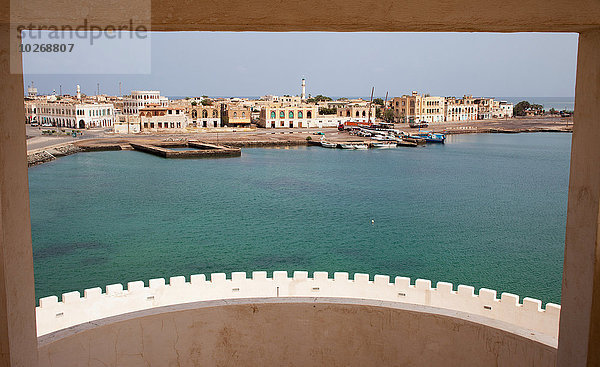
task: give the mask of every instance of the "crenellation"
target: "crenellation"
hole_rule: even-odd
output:
[[[107,285],[106,288],[106,294],[111,295],[115,295],[123,293],[123,288],[122,284],[113,284],[111,285]]]
[[[525,297],[523,300],[523,307],[525,310],[538,311],[542,312],[542,304],[541,300]]]
[[[192,285],[201,285],[205,283],[206,283],[206,275],[204,274],[195,274],[190,276],[190,281]]]
[[[370,279],[369,274],[357,273],[355,273],[354,276],[354,282],[358,284],[366,284],[370,282]]]
[[[95,287],[93,288],[85,289],[84,292],[84,298],[88,300],[96,299],[102,295],[102,289],[99,287]],[[142,281],[142,285],[143,287],[143,283]]]
[[[462,297],[470,298],[475,297],[475,288],[471,286],[461,285],[459,285],[457,290],[457,294]]]
[[[419,290],[431,290],[431,281],[429,280],[421,279],[417,279],[415,282],[415,288]]]
[[[254,280],[263,281],[267,279],[267,272],[265,271],[253,271],[252,274],[252,280]]]
[[[177,276],[173,277],[170,277],[169,280],[169,285],[172,287],[180,287],[185,286],[186,282],[186,280],[184,276]]]
[[[47,296],[49,297],[40,298],[39,301],[39,307],[42,308],[48,308],[58,304],[58,297],[56,296]]]
[[[149,282],[149,288],[152,289],[159,289],[165,287],[166,283],[164,278],[156,278],[154,279],[150,279]]]
[[[232,272],[231,280],[234,282],[245,281],[247,278],[247,276],[245,272]]]
[[[71,303],[76,303],[80,301],[80,292],[76,291],[71,291],[73,292],[63,293],[62,296],[62,302],[66,304]]]
[[[334,275],[334,280],[337,281],[348,281],[349,279],[349,273],[345,272],[335,272]]]
[[[134,281],[132,282],[128,282],[127,285],[127,291],[130,292],[130,293],[139,291],[144,289],[144,285],[145,286],[143,281]]]
[[[212,273],[208,282],[205,274],[191,275],[189,283],[184,276],[169,277],[169,284],[165,284],[165,278],[150,279],[146,288],[143,281],[127,282],[127,291],[123,290],[122,284],[107,285],[105,294],[99,287],[84,290],[84,299],[78,291],[63,293],[61,303],[56,296],[42,297],[36,310],[39,336],[58,330],[93,320],[156,307],[202,301],[238,298],[285,297],[327,297],[368,299],[415,304],[466,312],[514,324],[553,337],[557,336],[561,305],[547,303],[545,311],[540,300],[525,298],[520,305],[518,296],[503,292],[498,300],[496,290],[481,288],[476,296],[474,286],[459,285],[455,292],[452,283],[438,282],[433,289],[430,280],[417,279],[413,286],[409,277],[395,277],[392,284],[388,275],[375,275],[371,282],[368,274],[355,273],[351,281],[347,272],[336,272],[331,279],[328,272],[314,272],[312,279],[307,271],[294,271],[291,279],[286,271],[275,271],[271,279],[265,271],[254,271],[250,279],[245,272],[233,272],[228,280],[225,273]]]
[[[308,271],[294,271],[293,274],[293,280],[300,281],[304,281],[308,279]]]

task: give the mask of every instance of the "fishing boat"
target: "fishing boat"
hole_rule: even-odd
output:
[[[434,133],[432,132],[427,131],[423,132],[417,133],[410,137],[415,137],[420,138],[425,140],[425,142],[432,143],[444,143],[446,138],[445,134],[439,133]]]
[[[355,149],[353,144],[340,144],[341,148],[344,149]]]
[[[354,149],[360,150],[364,150],[368,149],[368,146],[365,144],[356,144],[355,146],[354,144]]]
[[[337,143],[328,142],[324,141],[321,141],[321,146],[327,148],[337,148]]]
[[[379,142],[375,143],[372,143],[373,148],[386,149],[395,148],[397,147],[397,143],[389,142]]]

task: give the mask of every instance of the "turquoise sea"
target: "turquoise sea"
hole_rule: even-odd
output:
[[[244,149],[241,158],[170,160],[135,151],[121,151],[80,153],[29,169],[29,175],[36,292],[37,298],[114,283],[200,273],[264,270],[344,271],[421,278],[484,287],[541,299],[545,302],[560,302],[571,134],[536,133],[532,134],[480,134],[449,136],[447,144],[389,150],[348,151],[308,147],[285,149]]]

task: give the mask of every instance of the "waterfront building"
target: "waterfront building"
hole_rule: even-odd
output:
[[[494,113],[498,108],[499,102],[491,98],[477,98],[473,101],[477,105],[478,113],[477,120],[483,120],[490,119],[493,117]]]
[[[181,130],[188,127],[188,121],[189,121],[184,109],[179,107],[167,107],[151,106],[140,109],[140,121],[141,131],[148,131],[155,132],[168,131]]]
[[[299,96],[294,96],[286,95],[282,96],[270,95],[266,95],[260,99],[271,103],[279,103],[286,104],[294,106],[298,105],[302,103],[302,98]]]
[[[189,114],[191,118],[190,126],[197,128],[214,128],[223,126],[221,120],[221,106],[214,103],[211,105],[201,105],[191,106]]]
[[[359,102],[352,102],[348,103],[343,107],[337,108],[337,116],[344,119],[344,121],[359,122],[370,122],[374,123],[376,118],[376,106],[372,105],[369,102],[363,101]]]
[[[24,105],[25,103],[25,123],[33,123],[37,122],[37,106],[39,102],[40,101],[32,100],[25,100]]]
[[[74,100],[65,100],[61,99],[60,101],[40,103],[36,105],[36,111],[37,119],[40,124],[44,124],[48,123],[57,127],[67,127],[80,129],[98,127],[109,127],[113,126],[114,120],[114,106],[109,103],[100,103],[78,102]]]
[[[168,107],[169,103],[168,98],[160,96],[160,91],[132,91],[131,95],[123,98],[123,113],[131,115],[138,115],[140,109],[147,107],[152,106]]]
[[[251,117],[252,111],[250,107],[246,106],[241,103],[222,103],[221,106],[221,122],[222,126],[233,127],[249,127],[251,123]]]
[[[115,118],[113,129],[114,133],[119,134],[135,134],[141,132],[140,120],[140,116],[127,115],[123,114],[117,114]]]
[[[411,95],[404,95],[400,97],[393,97],[390,103],[390,106],[394,114],[394,120],[397,122],[403,122],[424,121],[430,123],[440,123],[444,121],[444,106],[445,102],[444,97],[436,97],[428,95],[422,95],[415,91],[413,91]]]
[[[468,95],[464,95],[463,98],[449,97],[446,98],[445,106],[444,110],[446,122],[475,121],[478,117],[478,106],[472,96]]]
[[[285,105],[274,103],[274,104],[262,107],[257,126],[265,128],[304,128],[313,127],[317,125],[314,119],[317,118],[318,112],[318,107],[313,104],[308,104],[304,103],[296,105]]]
[[[509,118],[513,117],[513,111],[514,107],[512,103],[508,103],[507,101],[500,101],[497,108],[495,118]]]

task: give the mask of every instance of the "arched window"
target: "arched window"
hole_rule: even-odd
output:
[[[246,112],[242,112],[242,117],[246,117]]]
[[[217,116],[217,110],[213,110],[212,115],[213,118],[216,118]]]
[[[197,118],[197,110],[192,110],[192,118]]]
[[[289,118],[292,119],[294,118],[294,112],[293,111],[289,111]]]
[[[236,118],[237,118],[237,112],[234,112],[233,117]]]
[[[301,119],[303,118],[303,113],[304,112],[300,111],[298,113],[298,118]]]
[[[360,115],[359,111],[356,111],[356,117],[359,117]]]
[[[350,112],[348,109],[346,112],[346,117],[350,117]]]
[[[208,113],[207,110],[203,110],[202,113],[202,118],[206,118],[208,117]]]
[[[280,111],[279,117],[283,119],[284,117],[285,119],[285,112],[284,111]]]
[[[307,111],[307,118],[312,118],[312,112],[311,111]]]
[[[273,119],[277,116],[276,115],[275,111],[271,111],[271,112],[270,116],[272,120]]]
[[[363,111],[362,114],[363,117],[367,116],[366,115],[366,111]]]

